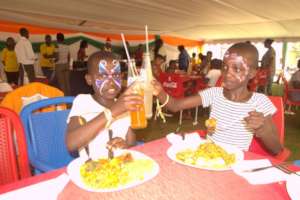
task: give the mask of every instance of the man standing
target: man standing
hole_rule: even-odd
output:
[[[267,52],[263,55],[261,63],[261,67],[268,70],[268,74],[267,89],[267,93],[268,95],[272,95],[272,87],[273,79],[275,74],[276,68],[275,69],[276,54],[274,48],[270,45],[272,45],[273,41],[272,39],[267,39],[264,41],[264,45],[267,49],[268,48]]]
[[[65,96],[70,95],[70,68],[69,64],[70,62],[70,53],[69,46],[65,44],[64,43],[64,37],[63,33],[57,33],[56,37],[57,39],[57,58],[56,63],[55,74],[57,78],[60,89],[62,89],[65,95]]]
[[[43,72],[44,76],[46,76],[49,81],[50,82],[52,74],[53,74],[54,70],[54,60],[55,46],[52,42],[52,40],[51,36],[47,34],[45,37],[45,43],[41,44],[40,49],[41,58],[40,59],[40,66]]]
[[[179,69],[184,71],[187,72],[188,66],[189,68],[190,58],[186,50],[185,51],[185,47],[182,45],[181,45],[179,46],[178,47],[179,52],[180,52],[178,57]]]
[[[29,81],[29,82],[33,82],[35,79],[34,63],[36,59],[35,55],[32,48],[32,45],[28,38],[29,38],[29,33],[27,29],[22,27],[19,31],[19,32],[21,36],[20,40],[16,43],[15,50],[18,62],[20,67],[19,68],[19,84],[23,86],[24,80],[24,70],[26,71]]]

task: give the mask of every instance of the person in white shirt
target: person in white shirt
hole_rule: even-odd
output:
[[[69,67],[70,59],[70,50],[68,45],[64,44],[64,35],[61,33],[57,33],[56,37],[57,39],[57,53],[56,51],[57,57],[55,69],[55,73],[60,89],[62,89],[65,95],[71,95],[70,92],[70,65]]]
[[[217,81],[221,75],[222,61],[223,60],[218,59],[214,59],[212,60],[211,61],[211,68],[208,72],[206,76],[206,78],[208,82],[208,86],[211,87],[215,86]]]
[[[261,67],[265,69],[268,69],[268,82],[266,86],[267,88],[267,93],[268,95],[272,95],[272,85],[274,77],[276,70],[276,53],[273,47],[271,46],[274,40],[267,38],[264,42],[264,46],[268,49],[264,55],[263,56],[261,62]],[[258,90],[260,91],[264,91],[264,88],[260,89]]]
[[[25,28],[20,28],[19,32],[21,36],[20,40],[16,43],[15,50],[18,62],[20,66],[19,69],[20,70],[19,75],[19,84],[23,86],[24,80],[24,70],[26,71],[28,78],[29,82],[33,82],[35,79],[34,63],[36,59],[36,57],[33,51],[32,45],[28,38],[29,38],[29,31]]]

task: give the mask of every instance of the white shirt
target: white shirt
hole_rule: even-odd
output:
[[[167,57],[167,51],[164,45],[162,45],[158,51],[158,54],[164,57]]]
[[[31,42],[26,38],[22,36],[15,46],[15,50],[18,62],[19,63],[26,65],[30,65],[34,64],[35,60],[35,55],[33,51]]]
[[[71,110],[67,119],[67,123],[69,123],[70,118],[74,116],[80,116],[84,118],[87,122],[91,120],[104,111],[105,107],[96,102],[90,94],[80,94],[74,99],[73,104]],[[108,134],[108,130],[102,129],[98,134],[89,144],[89,154],[92,159],[97,159],[101,155],[107,155],[106,145],[109,140]],[[122,137],[125,141],[128,130],[130,126],[130,118],[128,113],[124,113],[126,114],[120,116],[116,119],[115,119],[111,125],[111,129],[113,130],[113,137]],[[80,157],[86,158],[87,155],[84,148],[79,150]],[[85,130],[88,131],[90,130]]]
[[[59,64],[68,64],[68,56],[70,52],[69,47],[68,45],[62,44],[58,44],[57,52],[58,54],[58,59],[56,63]]]
[[[248,150],[253,138],[253,132],[247,126],[244,120],[244,118],[248,116],[250,111],[262,112],[264,116],[272,115],[276,112],[276,108],[268,98],[268,97],[263,94],[257,93],[253,93],[250,99],[246,102],[234,102],[229,100],[224,97],[223,92],[223,88],[219,87],[213,87],[199,92],[200,97],[201,96],[203,107],[207,107],[210,106],[211,110],[210,114],[210,118],[216,119],[217,123],[216,130],[211,136],[207,136],[214,141],[228,144],[233,145],[243,150]]]
[[[209,79],[208,86],[211,87],[215,86],[217,81],[221,75],[221,70],[217,69],[212,69],[207,73],[206,78],[208,78]]]

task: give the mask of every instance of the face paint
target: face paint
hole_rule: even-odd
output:
[[[113,60],[112,62],[113,68],[109,70],[108,68],[107,70],[107,61],[105,60],[100,60],[99,65],[98,63],[99,70],[99,74],[100,74],[104,77],[101,79],[96,79],[95,82],[96,87],[99,89],[101,95],[102,93],[102,91],[105,85],[105,84],[109,83],[110,80],[114,81],[115,85],[117,85],[118,88],[121,88],[121,79],[118,77],[114,77],[115,74],[119,75],[121,72],[120,64],[117,60]]]
[[[227,75],[228,77],[237,79],[240,82],[244,81],[249,73],[249,67],[247,64],[247,60],[241,56],[235,53],[229,53],[227,52],[224,57],[225,65],[224,69],[227,70]],[[241,69],[244,69],[244,73],[241,73]]]

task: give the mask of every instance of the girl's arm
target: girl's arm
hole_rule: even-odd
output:
[[[152,82],[154,89],[154,96],[155,94],[158,98],[161,104],[163,104],[168,101],[168,102],[166,105],[167,109],[173,112],[177,112],[181,110],[187,109],[202,105],[202,103],[201,96],[197,94],[193,96],[186,97],[178,99],[172,98],[174,97],[169,96],[169,100],[167,98],[168,95],[167,94],[163,89],[160,83],[155,80]]]
[[[245,118],[245,120],[249,128],[252,128],[254,131],[256,136],[259,137],[265,146],[271,153],[275,155],[281,152],[282,151],[282,147],[279,140],[279,136],[278,131],[274,124],[272,120],[272,116],[270,115],[264,117],[262,113],[254,111],[249,113],[249,116]]]
[[[107,121],[103,112],[96,117],[92,120],[83,124],[79,122],[84,120],[79,118],[82,118],[78,116],[75,116],[70,118],[70,122],[68,124],[66,138],[66,143],[67,147],[70,152],[75,151],[79,149],[84,146],[87,146],[90,141],[96,137],[100,130],[104,129],[105,125]]]

